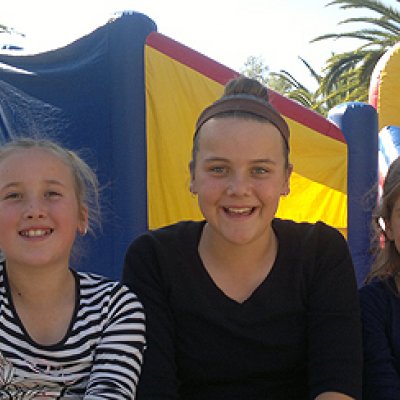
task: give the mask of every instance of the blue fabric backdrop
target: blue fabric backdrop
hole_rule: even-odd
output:
[[[132,238],[147,228],[145,122],[144,69],[144,43],[148,34],[156,29],[154,22],[142,14],[126,14],[66,47],[49,52],[31,56],[11,55],[0,55],[0,143],[16,135],[44,136],[56,139],[71,149],[79,150],[87,161],[97,172],[102,186],[103,220],[103,231],[98,233],[97,238],[84,238],[85,255],[76,267],[80,270],[97,272],[112,278],[119,278],[125,251]]]

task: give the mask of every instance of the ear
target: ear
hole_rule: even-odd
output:
[[[197,193],[195,187],[195,175],[194,170],[195,168],[193,160],[191,160],[188,165],[190,174],[190,184],[189,188],[191,193],[194,194],[196,194]]]
[[[88,207],[84,205],[83,204],[80,208],[78,218],[78,225],[77,229],[78,231],[82,236],[85,235],[88,229],[88,217],[89,219]]]
[[[286,173],[285,182],[282,189],[281,195],[287,196],[290,192],[290,177],[292,173],[293,169],[293,165],[291,164],[289,164],[285,173]]]

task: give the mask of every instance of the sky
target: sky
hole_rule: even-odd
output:
[[[350,17],[372,16],[365,11],[357,10],[341,10],[338,5],[325,6],[330,0],[205,0],[193,2],[186,0],[0,0],[0,24],[13,27],[17,31],[25,34],[25,38],[20,40],[26,51],[32,53],[41,52],[66,45],[92,31],[106,22],[108,18],[116,12],[127,11],[135,11],[145,14],[155,22],[159,32],[239,72],[243,69],[246,60],[251,56],[259,57],[271,71],[287,70],[299,81],[312,89],[315,82],[298,57],[304,58],[318,73],[331,54],[356,49],[361,42],[349,39],[332,40],[310,43],[315,37],[327,33],[336,33],[358,30],[364,26],[357,24],[338,25],[340,21]],[[395,0],[381,0],[387,5],[400,10],[400,3]],[[5,41],[4,34],[0,38],[0,44]]]

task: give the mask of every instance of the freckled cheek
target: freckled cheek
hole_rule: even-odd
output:
[[[16,219],[20,216],[21,212],[22,211],[15,207],[0,207],[0,224],[3,223],[9,223]]]
[[[10,239],[13,240],[14,236],[18,234],[18,224],[20,220],[15,214],[5,213],[0,210],[0,224],[1,228],[0,237],[0,248],[7,245]]]
[[[219,179],[203,179],[198,181],[197,190],[198,194],[200,195],[211,196],[219,194],[225,191],[228,186],[227,182],[225,180]]]
[[[262,197],[272,198],[273,197],[280,197],[281,192],[280,187],[277,183],[273,183],[269,182],[267,183],[262,181],[260,182],[256,182],[253,186],[254,189],[256,193],[257,193]]]

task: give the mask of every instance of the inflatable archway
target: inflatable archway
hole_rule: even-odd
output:
[[[399,95],[400,91],[400,42],[391,48],[381,57],[374,69],[371,79],[369,94],[369,103],[378,111],[379,129],[379,185],[381,186],[384,178],[391,163],[395,159],[400,155],[400,99]]]
[[[378,62],[374,69],[371,79],[369,94],[369,103],[378,111],[379,130],[389,125],[400,126],[400,100],[399,96],[400,90],[400,81],[399,77],[400,65],[400,42],[387,51]]]
[[[95,240],[89,241],[87,256],[80,265],[80,269],[98,272],[113,278],[119,278],[125,251],[131,240],[146,229],[158,227],[180,219],[201,218],[195,201],[189,194],[188,164],[195,121],[201,109],[219,96],[226,81],[238,74],[219,63],[157,32],[155,23],[144,14],[126,14],[66,47],[51,52],[30,56],[0,55],[0,142],[19,134],[45,135],[54,137],[71,148],[86,150],[103,186],[104,228]],[[358,199],[365,186],[355,185],[357,192],[349,196],[348,186],[356,182],[350,169],[357,170],[358,159],[369,156],[349,150],[348,134],[359,127],[352,126],[349,108],[333,122],[276,93],[272,93],[272,103],[285,117],[291,129],[291,157],[294,167],[290,196],[281,203],[277,216],[311,222],[322,220],[339,229],[348,237],[356,235],[359,220],[350,223],[348,201]],[[361,247],[356,244],[356,253],[365,251],[365,243]],[[365,128],[367,132],[376,129],[373,124]]]

